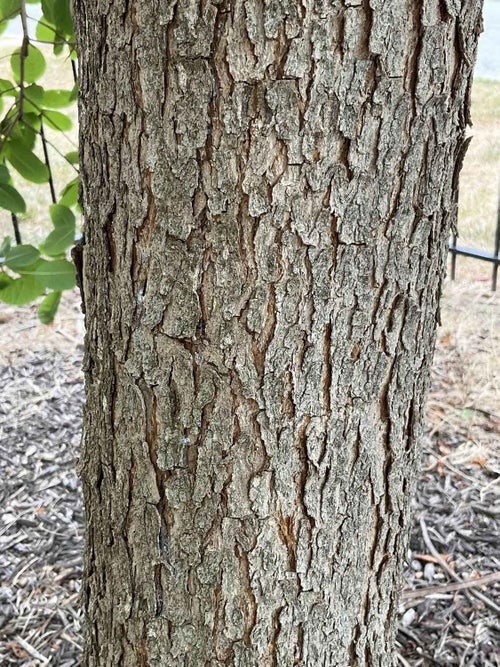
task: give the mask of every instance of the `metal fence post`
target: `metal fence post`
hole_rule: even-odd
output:
[[[494,255],[497,261],[493,263],[492,280],[492,290],[496,292],[497,283],[499,260],[500,262],[500,179],[499,184],[497,206],[497,220],[495,238]]]

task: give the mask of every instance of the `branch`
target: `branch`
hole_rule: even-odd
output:
[[[15,213],[11,213],[11,216],[13,227],[15,239],[17,245],[21,245],[22,244],[22,240],[17,216]]]
[[[49,174],[49,184],[51,195],[52,202],[54,205],[57,201],[54,184],[53,175],[51,167],[48,153],[47,142],[44,131],[43,122],[40,118],[40,134],[44,156],[46,166],[47,166]]]
[[[66,157],[53,143],[46,138],[46,143],[64,159],[67,161],[78,175],[79,171]],[[24,118],[21,118],[20,121],[25,125],[32,130],[37,134],[40,134],[40,130],[36,128]],[[73,146],[75,146],[74,142],[71,141],[64,132],[62,133]]]

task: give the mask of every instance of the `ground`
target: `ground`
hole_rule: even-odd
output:
[[[494,384],[500,370],[500,300],[482,281],[446,284],[423,451],[420,481],[414,504],[414,517],[403,592],[397,647],[399,664],[412,667],[442,665],[492,667],[500,666],[500,562],[498,554],[500,503],[498,434],[500,429],[500,388]],[[0,305],[0,382],[3,390],[0,408],[0,476],[4,481],[0,495],[0,661],[1,665],[75,667],[80,664],[81,616],[78,606],[81,573],[82,531],[82,507],[77,470],[81,405],[83,401],[81,362],[83,325],[76,294],[67,294],[55,324],[45,328],[36,321],[36,307],[14,308]]]

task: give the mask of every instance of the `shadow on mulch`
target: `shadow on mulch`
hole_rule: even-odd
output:
[[[499,366],[491,361],[491,347],[498,349],[497,326],[487,331],[473,326],[463,334],[452,321],[453,334],[442,328],[436,356],[428,413],[429,428],[424,444],[423,466],[414,505],[414,516],[397,643],[399,665],[415,667],[446,665],[461,667],[500,667],[500,562],[498,556],[500,501],[498,481],[498,437],[500,415],[493,413],[497,396],[492,378]],[[35,332],[30,334],[26,311],[19,317],[0,325],[0,348],[7,361],[0,368],[2,395],[0,407],[0,554],[0,665],[77,667],[81,662],[81,615],[78,606],[81,573],[82,529],[82,504],[76,470],[83,398],[80,339],[74,327],[57,329],[64,350],[44,339],[37,349]],[[63,312],[70,323],[72,309],[77,313],[76,299]],[[453,292],[446,303],[453,306]],[[471,303],[463,305],[470,315]]]

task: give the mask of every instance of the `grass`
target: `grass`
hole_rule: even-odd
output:
[[[500,163],[500,81],[475,80],[472,90],[472,140],[465,158],[460,180],[459,207],[459,217],[458,224],[460,244],[493,251],[499,193]],[[458,276],[476,280],[487,280],[491,275],[491,265],[480,261],[457,258]]]

